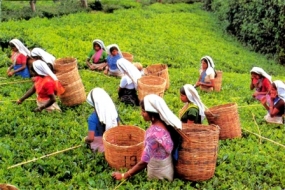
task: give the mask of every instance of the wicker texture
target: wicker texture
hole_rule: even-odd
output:
[[[145,75],[148,76],[150,75],[155,76],[161,77],[165,79],[166,80],[166,84],[165,89],[168,89],[170,85],[168,70],[168,66],[165,64],[154,64],[152,65],[151,65],[145,68]]]
[[[79,80],[75,81],[70,84],[64,86],[65,90],[65,91],[60,97],[61,102],[66,106],[73,106],[81,104],[86,101],[86,95],[84,87],[82,82],[80,78]]]
[[[181,148],[179,151],[179,158],[177,163],[175,166],[176,172],[179,177],[186,180],[195,181],[200,181],[207,180],[213,177],[215,172],[218,149],[219,134],[220,130],[218,126],[214,125],[208,125],[210,126],[198,124],[183,124],[182,132],[187,136],[187,138],[183,138]]]
[[[119,169],[125,168],[130,169],[140,161],[142,152],[144,148],[144,144],[145,132],[144,130],[140,128],[135,126],[124,125],[122,126],[118,126],[110,129],[106,131],[103,135],[103,141],[105,152],[105,158],[108,163],[112,168]]]
[[[133,55],[130,53],[126,52],[122,52],[123,57],[132,63],[133,61]]]
[[[214,124],[219,126],[220,128],[220,139],[229,139],[241,137],[241,131],[240,122],[237,105],[236,103],[228,103],[228,104],[216,106],[212,107],[205,111],[205,114],[209,124]]]
[[[214,91],[215,91],[219,92],[221,90],[222,82],[222,73],[224,72],[220,71],[216,71],[217,75],[217,76],[214,80]]]
[[[75,58],[71,58],[67,57],[69,58],[60,58],[55,60],[54,65],[54,69],[55,73],[64,73],[70,71],[76,67],[77,67],[77,59]]]
[[[77,67],[74,67],[74,68],[67,72],[63,72],[59,73],[61,72],[56,73],[56,75],[61,84],[65,86],[69,84],[74,81],[80,80],[81,79],[79,74],[78,71]]]
[[[77,60],[74,58],[62,58],[56,60],[54,68],[56,72],[55,73],[58,79],[62,85],[65,89],[65,91],[60,97],[60,99],[63,105],[68,106],[73,106],[81,104],[86,101],[86,96],[85,89],[78,71],[77,66]]]
[[[165,79],[160,77],[154,76],[142,76],[138,81],[138,97],[140,101],[143,100],[144,97],[149,94],[156,94],[160,96],[161,97],[163,97],[166,83]]]

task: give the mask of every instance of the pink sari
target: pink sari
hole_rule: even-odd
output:
[[[98,64],[98,63],[103,52],[103,51],[101,48],[99,51],[95,52],[91,58],[92,61],[93,59],[93,63]]]

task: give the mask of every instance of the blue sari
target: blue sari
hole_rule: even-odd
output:
[[[30,78],[30,74],[27,66],[26,65],[25,69],[22,70],[15,73],[15,76],[21,76],[23,78]],[[15,64],[13,69],[16,70],[20,68],[21,67],[23,66],[20,64]]]

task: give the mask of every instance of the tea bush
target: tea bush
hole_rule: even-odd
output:
[[[283,67],[265,56],[252,52],[223,31],[213,13],[205,12],[201,10],[202,3],[188,4],[157,4],[144,7],[138,7],[126,10],[116,10],[112,15],[101,12],[91,13],[79,13],[51,19],[41,18],[33,18],[27,21],[9,21],[0,25],[0,39],[7,42],[13,38],[20,38],[29,48],[40,46],[58,58],[67,57],[76,57],[78,62],[79,70],[86,92],[98,86],[104,88],[110,95],[116,105],[122,120],[124,124],[135,125],[145,129],[150,125],[140,116],[140,108],[127,106],[119,102],[117,92],[120,79],[106,76],[98,72],[94,72],[84,69],[86,56],[92,47],[92,41],[97,38],[102,39],[106,45],[113,43],[118,44],[121,50],[132,53],[136,62],[141,62],[145,67],[155,63],[166,63],[169,67],[170,87],[165,93],[164,98],[172,111],[176,114],[183,105],[179,98],[179,88],[187,83],[194,84],[198,78],[198,70],[200,66],[200,58],[205,55],[213,57],[217,70],[223,70],[223,83],[221,92],[206,93],[199,91],[202,100],[207,107],[233,102],[237,103],[244,137],[237,139],[219,141],[219,150],[215,174],[212,179],[201,182],[193,182],[176,179],[172,182],[164,181],[147,181],[146,172],[142,172],[121,184],[111,178],[111,172],[115,170],[110,168],[104,158],[103,154],[93,153],[86,148],[82,140],[87,135],[87,119],[93,108],[86,103],[73,107],[66,107],[58,101],[63,113],[37,113],[31,112],[36,106],[35,100],[27,100],[21,105],[17,105],[11,100],[16,100],[24,94],[31,86],[31,82],[20,83],[24,79],[18,77],[6,78],[6,69],[10,63],[8,57],[10,50],[5,48],[0,51],[0,69],[1,73],[0,84],[0,127],[0,134],[1,138],[0,147],[0,182],[13,184],[22,189],[112,189],[116,188],[121,189],[280,189],[285,188],[284,148],[251,134],[243,129],[254,132],[285,145],[284,130],[284,125],[269,125],[262,119],[266,112],[259,103],[253,100],[249,89],[250,79],[249,70],[254,66],[260,66],[270,73],[274,80],[278,79],[285,80]],[[14,168],[6,169],[10,166],[78,145],[82,145],[81,147]],[[13,81],[20,82],[12,84],[4,84]]]

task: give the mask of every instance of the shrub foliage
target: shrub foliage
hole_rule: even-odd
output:
[[[226,30],[230,33],[234,35],[243,43],[249,46],[254,50],[261,53],[272,55],[276,57],[280,63],[285,64],[285,43],[283,39],[285,34],[285,2],[277,0],[270,0],[266,1],[262,0],[231,0],[227,1],[219,0],[213,0],[211,3],[211,8],[216,12],[220,19],[224,22]]]

